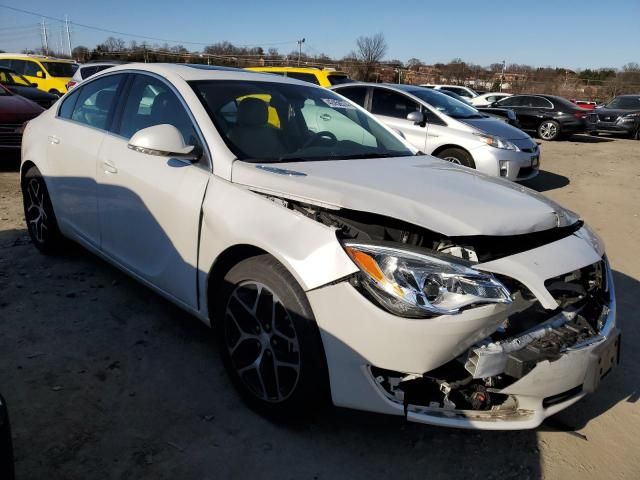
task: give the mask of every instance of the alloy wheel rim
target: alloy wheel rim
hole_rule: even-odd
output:
[[[448,161],[455,164],[462,165],[461,160],[455,157],[444,157],[443,159],[446,161]]]
[[[557,130],[556,126],[552,123],[548,122],[546,122],[541,125],[540,132],[540,134],[543,139],[547,139],[552,138],[556,135],[557,131]]]
[[[300,376],[300,354],[298,338],[290,315],[278,297],[264,284],[253,281],[246,281],[236,286],[230,297],[225,310],[224,340],[232,365],[242,382],[254,396],[266,402],[279,403],[289,398],[295,389]]]
[[[48,217],[44,207],[44,189],[39,180],[34,178],[28,182],[26,192],[27,190],[28,204],[26,210],[26,214],[29,227],[34,236],[39,243],[43,243],[48,229],[47,225]]]

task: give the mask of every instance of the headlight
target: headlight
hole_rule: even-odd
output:
[[[475,270],[459,262],[451,261],[443,256],[431,255],[378,245],[367,245],[349,242],[345,242],[343,246],[350,257],[360,269],[359,284],[383,307],[392,313],[403,317],[420,318],[438,315],[459,313],[460,309],[473,304],[494,303],[512,303],[510,292],[493,275]]]
[[[474,135],[476,135],[482,139],[486,144],[496,148],[515,151],[520,151],[516,145],[509,141],[500,137],[477,133]]]
[[[639,117],[640,117],[640,112],[635,112],[637,113],[632,113],[624,115],[622,118],[625,119],[634,120]]]

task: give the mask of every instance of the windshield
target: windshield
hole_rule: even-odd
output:
[[[41,62],[50,76],[57,77],[72,77],[75,71],[74,64],[67,62]]]
[[[330,83],[332,86],[342,84],[349,83],[353,83],[352,79],[345,75],[328,75],[328,79]]]
[[[474,108],[461,101],[442,93],[432,90],[424,88],[409,89],[408,92],[424,101],[439,111],[453,118],[462,119],[483,118],[483,115]]]
[[[640,110],[640,96],[635,97],[631,96],[621,96],[613,99],[613,100],[604,106],[607,108],[615,109],[632,110]]]
[[[261,162],[310,161],[361,158],[372,158],[414,155],[412,151],[401,141],[373,118],[343,98],[328,90],[311,86],[259,81],[198,81],[190,83],[204,105],[214,124],[229,147],[241,160]]]
[[[31,83],[23,77],[15,72],[14,71],[2,69],[0,72],[0,84],[12,86],[25,86],[30,87]]]

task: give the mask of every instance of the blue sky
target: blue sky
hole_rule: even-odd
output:
[[[28,0],[10,3],[0,0],[0,4],[9,5],[58,18],[68,14],[71,21],[128,33],[183,41],[213,43],[224,40],[239,44],[277,47],[282,53],[297,49],[295,39],[306,37],[305,51],[311,54],[325,53],[340,58],[354,48],[356,37],[383,32],[389,46],[387,59],[407,60],[415,56],[427,63],[446,62],[457,57],[470,62],[486,65],[504,60],[508,63],[524,63],[540,66],[566,66],[572,68],[619,67],[629,62],[640,62],[640,0],[528,0],[422,1],[407,0],[395,2],[387,0],[352,1],[344,0],[285,1],[207,0],[177,1],[104,0],[100,1],[56,2],[49,0]],[[37,27],[40,18],[0,8],[0,50],[13,51],[41,46]],[[74,25],[71,44],[92,47],[104,40],[110,34]],[[48,19],[51,41],[58,41],[60,25]],[[202,49],[200,45],[184,43],[191,50]],[[135,38],[118,35],[127,41]]]

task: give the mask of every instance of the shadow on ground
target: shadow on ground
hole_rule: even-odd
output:
[[[561,188],[571,183],[568,177],[544,170],[540,170],[538,175],[532,179],[522,182],[522,184],[539,192],[543,192]]]
[[[10,172],[19,170],[20,160],[20,152],[18,151],[6,150],[4,151],[0,149],[0,172]]]
[[[598,143],[605,143],[615,141],[614,137],[607,137],[593,136],[584,134],[582,135],[572,135],[565,138],[566,141],[574,142],[579,143],[589,143],[593,144]]]
[[[319,412],[311,422],[297,427],[275,425],[251,412],[241,403],[226,376],[207,327],[78,246],[61,257],[44,257],[30,243],[25,230],[0,231],[0,352],[0,387],[11,408],[18,478],[80,479],[95,478],[96,471],[111,479],[238,478],[462,478],[538,478],[542,476],[536,431],[479,432],[444,429],[405,423],[403,419],[338,409]],[[602,389],[541,427],[552,430],[582,427],[620,401],[637,402],[640,366],[634,346],[640,338],[637,323],[629,321],[635,313],[631,302],[640,297],[640,284],[634,279],[616,272],[620,316],[623,321],[623,366],[608,377]]]

